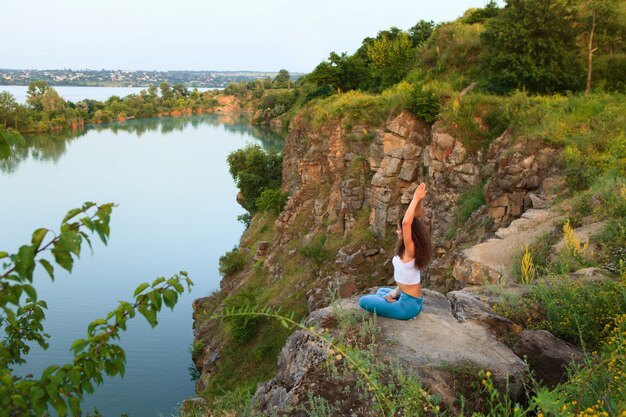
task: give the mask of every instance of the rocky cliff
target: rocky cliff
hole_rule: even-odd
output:
[[[203,317],[220,309],[224,300],[261,271],[267,278],[263,285],[279,287],[291,284],[305,295],[308,313],[329,305],[329,288],[334,288],[344,299],[363,292],[374,286],[392,283],[391,259],[395,236],[392,231],[405,209],[417,184],[425,182],[429,190],[424,209],[426,222],[433,238],[435,257],[425,276],[425,286],[443,292],[485,282],[509,282],[511,257],[522,249],[524,241],[507,241],[506,254],[503,264],[494,265],[468,252],[468,248],[500,237],[511,223],[526,213],[539,213],[563,186],[559,173],[559,150],[541,141],[519,141],[508,131],[484,148],[471,150],[460,138],[449,135],[441,124],[429,126],[407,112],[397,114],[380,127],[335,120],[317,126],[308,111],[301,111],[292,121],[285,141],[282,189],[291,195],[284,209],[272,225],[263,224],[263,229],[272,228],[269,241],[260,243],[250,238],[262,227],[254,220],[241,241],[258,266],[222,279],[221,292],[195,302],[196,319],[195,332],[197,343],[203,348],[193,357],[202,373],[197,388],[201,392],[219,367],[220,349],[225,339],[219,323],[205,321]],[[473,212],[469,219],[460,222],[456,208],[467,191],[478,187],[484,192],[485,204]],[[516,384],[521,385],[523,362],[508,349],[503,348],[502,360],[513,363]],[[443,298],[446,304],[436,318],[451,325],[460,320],[451,314],[451,301],[442,295],[432,295],[433,299]],[[319,242],[322,262],[316,263],[304,255],[301,249]],[[558,216],[553,213],[536,215],[545,227],[550,227]],[[304,279],[289,280],[295,269],[287,263],[304,265],[295,273]],[[472,331],[460,328],[459,332],[472,340]],[[263,389],[266,394],[273,389],[270,384]],[[481,327],[480,334],[492,334]]]

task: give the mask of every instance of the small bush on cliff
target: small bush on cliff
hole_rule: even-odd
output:
[[[231,335],[236,342],[242,344],[247,342],[256,334],[258,325],[261,319],[260,317],[250,316],[235,316],[227,318]],[[247,288],[238,292],[234,295],[228,298],[225,302],[225,306],[229,308],[241,310],[241,309],[252,308],[258,305],[257,291],[249,288]]]
[[[234,250],[228,252],[224,255],[220,257],[219,262],[219,272],[223,275],[228,275],[233,274],[240,271],[244,268],[248,261],[247,256],[244,252],[236,248],[232,249]]]
[[[433,91],[425,90],[421,87],[416,87],[416,88],[412,96],[412,104],[410,108],[416,116],[423,120],[425,122],[432,125],[436,121],[437,117],[441,110],[441,98],[439,94]]]
[[[279,189],[272,189],[266,188],[262,192],[258,199],[257,197],[256,204],[259,210],[259,211],[270,212],[275,214],[279,214],[283,210],[286,203],[288,199],[289,194],[283,192]]]
[[[320,236],[319,238],[315,239],[307,245],[303,246],[300,250],[300,254],[307,257],[311,258],[318,267],[328,260],[329,256],[328,252],[324,247],[326,240],[326,236]]]

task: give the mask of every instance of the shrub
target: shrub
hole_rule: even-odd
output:
[[[245,343],[255,336],[261,319],[259,316],[234,316],[227,319],[231,335],[236,342],[241,344]],[[225,307],[239,310],[243,309],[256,307],[258,303],[257,296],[258,290],[251,288],[246,288],[229,297],[225,301]]]
[[[417,87],[414,92],[412,98],[412,105],[410,109],[415,113],[415,115],[427,123],[432,125],[436,121],[437,117],[441,110],[441,99],[440,95],[433,91],[427,91],[420,87]]]
[[[327,251],[324,246],[326,240],[326,236],[321,236],[317,239],[316,239],[311,243],[302,247],[300,250],[300,254],[304,256],[312,258],[315,263],[318,267],[322,265],[328,259],[329,255]]]
[[[576,281],[561,277],[552,277],[532,288],[532,295],[539,303],[546,319],[545,324],[549,330],[557,336],[591,350],[596,350],[600,345],[603,330],[616,314],[626,312],[626,287],[623,283],[607,280],[597,283],[592,283]]]
[[[242,198],[239,202],[248,212],[253,213],[258,209],[256,201],[260,195],[262,190],[266,188],[276,188],[280,187],[282,176],[282,155],[271,151],[266,151],[258,145],[247,145],[247,146],[229,154],[227,159],[229,166],[229,170],[233,178],[237,182],[237,186],[241,192]]]
[[[286,203],[288,199],[289,194],[283,192],[279,189],[273,189],[267,188],[262,191],[260,196],[256,199],[256,205],[260,211],[270,212],[275,214],[279,214],[283,210]]]
[[[477,184],[459,196],[457,203],[456,216],[457,225],[460,225],[466,222],[474,211],[486,203],[483,191],[483,182]]]
[[[242,251],[236,248],[232,249],[234,250],[228,252],[224,255],[220,257],[219,262],[219,272],[223,275],[228,275],[233,274],[242,270],[245,266],[247,262],[247,255]]]

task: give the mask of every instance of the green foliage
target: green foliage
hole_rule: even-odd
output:
[[[242,198],[239,203],[252,214],[258,210],[257,201],[261,194],[262,190],[266,188],[275,189],[279,188],[281,184],[282,174],[282,155],[276,153],[272,151],[267,152],[258,145],[247,145],[247,146],[229,154],[227,159],[231,175],[235,179],[237,186],[241,192]]]
[[[362,88],[370,72],[367,61],[357,55],[348,56],[345,52],[341,54],[331,52],[327,61],[321,63],[305,78],[309,81],[321,87],[328,87],[331,92],[336,91],[347,91]],[[319,90],[313,94],[311,94],[312,98],[323,95],[322,91],[327,94],[326,90]]]
[[[299,251],[301,255],[311,258],[318,267],[322,265],[329,259],[330,255],[325,247],[326,236],[322,235],[315,239],[310,243],[302,247]]]
[[[265,93],[262,97],[258,107],[261,112],[261,121],[267,125],[270,121],[270,120],[287,112],[292,109],[296,102],[299,93],[294,89],[282,91],[278,90]]]
[[[273,87],[276,88],[288,88],[290,85],[290,75],[288,71],[284,69],[281,69],[273,81]]]
[[[436,120],[441,110],[441,98],[437,92],[426,90],[421,87],[416,87],[412,99],[412,105],[410,108],[415,114],[418,117],[427,123],[432,125]]]
[[[229,331],[235,342],[239,344],[246,344],[250,339],[256,335],[260,321],[260,317],[248,316],[233,316],[228,318]],[[225,304],[226,308],[240,310],[253,308],[258,306],[258,291],[244,288],[226,299]]]
[[[566,0],[507,0],[507,5],[498,16],[488,21],[487,27],[482,35],[485,45],[484,63],[489,82],[489,88],[502,94],[516,89],[524,89],[532,93],[550,94],[558,92],[579,90],[582,86],[582,81],[584,74],[580,51],[576,44],[575,12]]]
[[[262,191],[260,196],[256,199],[256,205],[259,211],[266,212],[270,212],[275,214],[279,214],[284,208],[290,194],[282,192],[280,189],[273,189],[267,188]]]
[[[16,153],[19,148],[24,148],[26,144],[24,138],[20,134],[13,131],[7,131],[4,126],[5,125],[0,124],[0,161],[8,159],[11,155]]]
[[[518,98],[506,98],[478,93],[470,93],[459,98],[456,94],[450,104],[442,110],[442,121],[449,133],[460,138],[466,147],[471,150],[477,150],[484,149],[507,129],[513,117],[520,117],[517,112],[518,104]]]
[[[488,20],[497,16],[500,10],[494,0],[490,0],[485,6],[484,8],[473,9],[469,9],[465,14],[462,19],[463,22],[467,24],[484,23]]]
[[[440,25],[418,51],[418,61],[419,67],[425,69],[430,76],[439,78],[449,73],[458,85],[466,85],[477,76],[480,75],[477,70],[483,48],[480,36],[483,26],[479,24],[466,24],[459,21]]]
[[[217,104],[212,91],[200,93],[196,90],[190,93],[181,83],[170,87],[166,82],[160,85],[161,97],[157,93],[157,86],[152,86],[138,94],[129,95],[124,98],[113,96],[103,102],[87,99],[77,103],[67,102],[61,98],[56,90],[43,81],[37,81],[30,84],[27,93],[27,105],[17,104],[11,94],[6,92],[0,93],[0,122],[10,128],[23,133],[55,131],[80,128],[86,123],[106,123],[116,120],[125,120],[129,118],[150,118],[162,115],[177,115],[201,112]]]
[[[409,70],[415,59],[415,51],[413,48],[412,41],[406,33],[402,33],[394,39],[393,39],[384,34],[379,38],[367,45],[367,56],[371,60],[372,74],[380,80],[380,88],[384,89],[402,80]]]
[[[455,214],[457,226],[464,224],[470,217],[473,212],[478,208],[482,206],[486,203],[483,190],[483,183],[481,182],[470,188],[460,195],[457,201],[456,210]]]
[[[567,278],[553,277],[532,288],[532,294],[541,307],[545,320],[543,326],[557,336],[591,350],[595,350],[600,346],[602,339],[602,331],[615,315],[626,311],[626,288],[623,283],[608,280],[597,283],[591,283],[579,281],[573,281]]]
[[[247,255],[241,250],[237,248],[232,249],[234,250],[228,252],[224,255],[220,257],[219,262],[219,272],[223,275],[229,275],[233,274],[242,270],[248,262]]]
[[[417,47],[421,46],[424,42],[428,40],[433,33],[437,26],[432,20],[430,21],[421,20],[418,22],[407,31],[412,42],[412,47]]]
[[[247,212],[243,214],[237,216],[237,220],[245,225],[246,229],[249,227],[252,219],[252,217],[250,213]]]
[[[53,408],[59,415],[80,414],[80,404],[84,394],[93,392],[93,385],[102,383],[104,374],[111,376],[124,375],[126,357],[123,349],[114,343],[126,329],[127,321],[140,312],[153,328],[157,323],[157,314],[164,305],[172,309],[184,291],[182,281],[186,282],[188,290],[193,284],[185,272],[168,279],[158,278],[152,282],[139,285],[135,291],[133,303],[123,301],[103,319],[94,320],[87,328],[87,338],[75,340],[70,349],[74,357],[72,363],[61,366],[51,364],[38,379],[32,375],[22,376],[15,374],[15,365],[23,364],[30,349],[29,343],[36,343],[45,350],[49,346],[43,324],[47,305],[44,300],[39,300],[35,289],[32,285],[35,268],[39,264],[54,281],[54,263],[70,272],[75,260],[80,254],[84,241],[91,245],[89,233],[98,235],[104,244],[108,241],[110,216],[114,204],[97,205],[93,203],[86,203],[80,208],[70,210],[61,223],[60,232],[56,234],[45,228],[37,229],[32,236],[31,243],[21,246],[16,254],[0,253],[0,258],[4,259],[3,270],[0,274],[0,326],[3,336],[0,346],[0,416],[41,416]],[[54,262],[37,256],[50,250]]]

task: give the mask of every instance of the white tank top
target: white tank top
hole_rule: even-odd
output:
[[[414,285],[420,283],[420,270],[415,268],[415,259],[413,259],[407,263],[402,262],[399,256],[395,255],[392,259],[392,263],[394,267],[394,280],[398,283],[408,285]]]

